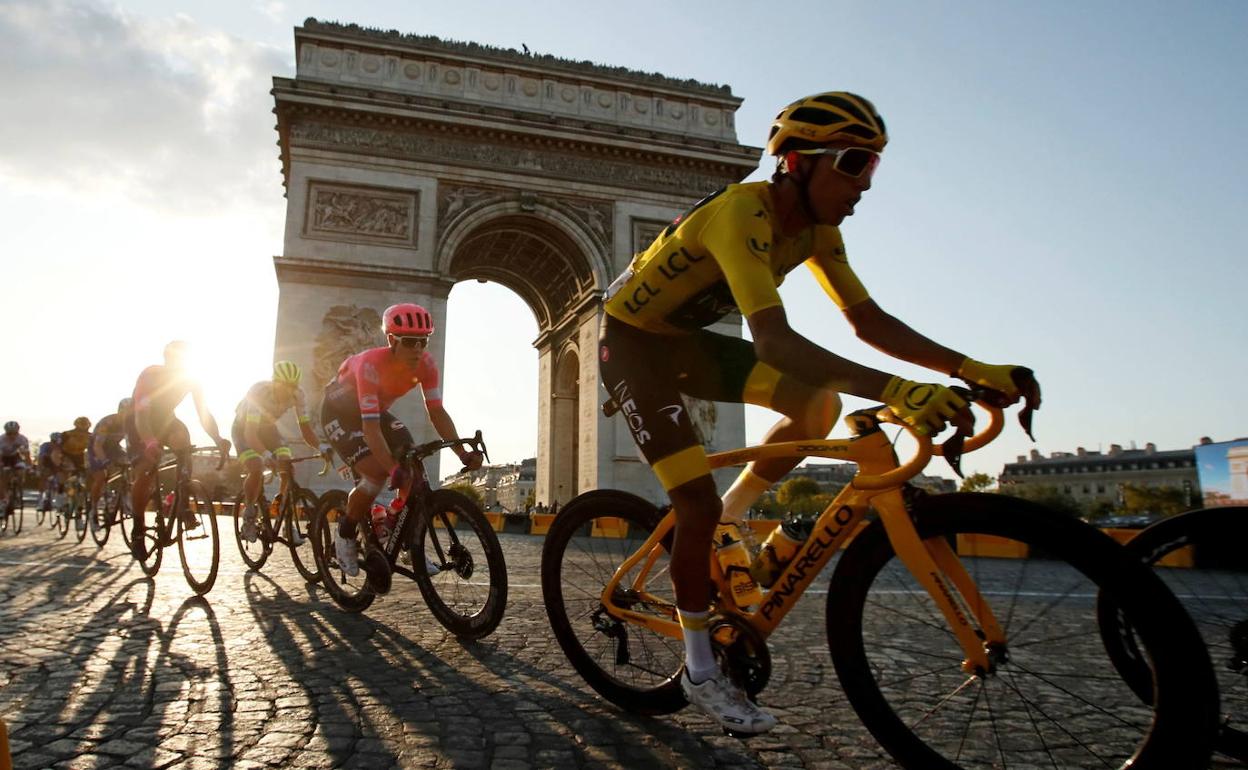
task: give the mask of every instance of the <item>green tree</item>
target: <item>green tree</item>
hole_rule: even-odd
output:
[[[996,484],[996,479],[985,473],[980,472],[973,473],[964,478],[959,488],[959,491],[966,492],[985,492],[990,491]]]
[[[450,485],[445,488],[462,494],[474,502],[478,507],[483,508],[483,500],[478,490],[473,485],[460,483]]]
[[[797,500],[820,494],[822,490],[816,482],[808,477],[799,476],[787,480],[782,483],[775,496],[776,503],[785,508],[792,508]]]
[[[1186,492],[1182,488],[1168,486],[1152,487],[1130,484],[1126,484],[1122,487],[1124,512],[1131,515],[1172,516],[1188,509]]]

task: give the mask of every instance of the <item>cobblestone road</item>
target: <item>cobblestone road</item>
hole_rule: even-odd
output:
[[[861,726],[839,688],[824,640],[822,594],[807,594],[805,612],[790,617],[773,639],[773,680],[763,700],[783,721],[772,734],[744,742],[729,738],[692,710],[665,718],[640,718],[619,712],[597,696],[571,671],[550,632],[541,600],[538,574],[539,538],[504,534],[511,595],[506,617],[495,635],[465,646],[446,634],[425,608],[415,586],[401,582],[362,616],[344,614],[318,589],[306,587],[284,551],[276,551],[262,573],[247,572],[231,539],[223,539],[221,575],[207,600],[192,598],[173,548],[155,580],[145,579],[116,536],[103,548],[57,540],[51,530],[35,527],[28,510],[25,531],[0,541],[0,712],[9,727],[15,768],[207,767],[487,767],[506,770],[545,766],[890,768],[894,766]]]

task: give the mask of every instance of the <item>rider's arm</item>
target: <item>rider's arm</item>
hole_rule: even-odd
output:
[[[202,389],[197,383],[191,389],[191,393],[200,423],[203,428],[214,441],[218,445],[222,444],[223,440],[220,434],[217,423],[212,415],[208,410]]]
[[[777,305],[753,312],[747,318],[758,359],[782,372],[810,385],[872,399],[878,398],[890,379],[890,375],[838,356],[813,343],[790,327],[783,306]]]
[[[312,427],[311,421],[306,412],[305,400],[301,389],[296,389],[295,394],[295,403],[294,407],[300,431],[305,442],[308,446],[316,449],[321,445]]]
[[[844,309],[844,314],[858,337],[871,346],[891,356],[949,375],[956,374],[962,362],[966,359],[965,355],[937,343],[922,335],[900,320],[885,311],[872,299],[868,298]]]

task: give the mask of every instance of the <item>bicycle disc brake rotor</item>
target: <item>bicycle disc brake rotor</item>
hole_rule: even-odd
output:
[[[756,697],[766,686],[771,676],[772,664],[766,641],[754,628],[741,619],[731,616],[722,616],[714,619],[709,626],[709,634],[714,652],[722,667],[736,683],[740,685],[751,698]]]

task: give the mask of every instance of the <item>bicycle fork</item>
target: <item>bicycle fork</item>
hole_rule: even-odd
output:
[[[943,614],[964,652],[961,668],[965,673],[981,677],[994,672],[996,664],[1006,661],[1006,637],[993,612],[947,540],[941,536],[922,540],[906,509],[899,491],[891,491],[875,497],[873,501],[895,552],[911,573],[921,584]]]

